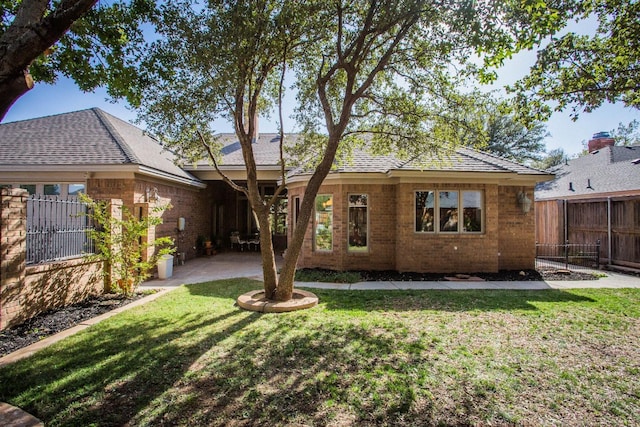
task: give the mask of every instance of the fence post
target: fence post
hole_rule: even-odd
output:
[[[6,188],[1,190],[0,197],[0,257],[1,261],[0,268],[0,330],[5,328],[13,318],[19,314],[21,305],[20,292],[25,281],[26,265],[26,201],[29,193],[23,189],[10,189]]]
[[[566,239],[564,247],[565,261],[565,270],[569,269],[568,268],[569,260],[569,241],[567,240]]]
[[[597,239],[596,244],[596,269],[599,269],[600,261],[600,247],[601,243],[600,239]]]

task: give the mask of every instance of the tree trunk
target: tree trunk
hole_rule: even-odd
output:
[[[74,22],[81,17],[95,4],[98,0],[62,0],[51,13],[47,13],[49,0],[24,0],[21,4],[15,18],[9,27],[0,37],[0,122],[17,99],[34,86],[29,73],[29,66],[33,61],[61,38]]]
[[[275,256],[271,236],[271,229],[270,218],[268,209],[263,209],[263,212],[256,213],[260,231],[260,245],[264,284],[265,296],[269,299],[274,299],[274,293],[278,285],[277,268],[275,260]]]
[[[274,299],[278,301],[284,301],[291,299],[293,291],[296,266],[304,241],[305,234],[314,209],[315,199],[321,185],[328,174],[335,158],[335,154],[343,131],[339,129],[330,136],[322,161],[311,177],[306,187],[297,220],[291,240],[288,245],[283,265],[276,290]]]
[[[10,108],[15,102],[18,99],[28,91],[33,88],[34,84],[30,75],[26,70],[11,78],[6,78],[0,79],[0,121],[2,121]]]

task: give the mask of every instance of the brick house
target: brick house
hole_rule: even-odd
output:
[[[175,164],[175,154],[165,150],[156,140],[138,128],[99,109],[95,108],[75,112],[4,124],[0,125],[0,185],[24,188],[31,194],[59,195],[64,196],[83,191],[95,199],[121,199],[129,211],[136,213],[151,201],[163,204],[169,203],[174,207],[163,214],[164,224],[157,229],[157,235],[173,237],[178,244],[178,250],[186,252],[188,257],[194,256],[193,244],[198,234],[208,234],[210,227],[208,220],[210,199],[206,194],[207,185]],[[183,232],[177,232],[177,222],[180,217],[185,218],[187,226]]]
[[[34,316],[45,310],[81,301],[91,294],[100,293],[104,289],[100,265],[86,262],[82,257],[57,258],[56,262],[30,263],[27,256],[28,224],[29,220],[27,194],[33,193],[64,197],[83,191],[95,199],[118,199],[134,215],[144,215],[152,205],[169,203],[174,207],[163,212],[163,224],[154,230],[156,235],[174,237],[179,252],[184,252],[188,257],[195,256],[194,243],[198,235],[210,233],[209,213],[210,203],[206,184],[176,165],[174,154],[163,150],[159,143],[139,129],[98,109],[81,111],[0,125],[0,185],[2,189],[0,208],[1,217],[0,234],[1,267],[0,276],[0,330]],[[178,231],[178,218],[184,218],[186,223],[184,231]]]
[[[316,199],[314,219],[309,227],[298,265],[302,267],[320,267],[339,270],[368,269],[425,272],[495,272],[499,270],[526,269],[534,268],[535,252],[535,215],[528,212],[536,183],[550,179],[551,175],[490,155],[460,146],[454,153],[439,160],[430,158],[402,161],[389,156],[377,157],[359,151],[352,162],[338,168],[325,179]],[[296,173],[288,178],[288,196],[293,220],[308,178],[304,173]]]
[[[376,157],[360,151],[352,163],[332,172],[322,186],[299,263],[301,267],[324,267],[338,269],[393,269],[405,271],[489,271],[530,268],[534,266],[535,236],[534,215],[523,213],[521,199],[532,198],[535,184],[550,179],[551,175],[468,148],[460,148],[439,163],[428,159],[406,163],[390,156]],[[246,198],[223,183],[214,168],[206,162],[181,168],[175,165],[176,157],[143,131],[98,109],[70,113],[0,125],[0,184],[35,186],[46,192],[58,185],[62,194],[84,187],[93,198],[121,198],[127,207],[146,202],[152,194],[173,205],[157,234],[175,237],[180,252],[186,252],[187,258],[195,256],[194,247],[198,235],[214,236],[228,247],[232,230],[248,236],[258,231]],[[305,173],[289,171],[288,188],[274,214],[274,244],[283,251],[307,180]],[[254,147],[261,190],[265,196],[273,193],[279,179],[279,135],[260,134],[255,137]],[[234,134],[219,135],[223,144],[221,168],[239,184],[246,179],[241,149]],[[177,218],[186,218],[185,232],[176,232]]]
[[[571,159],[553,169],[556,179],[538,184],[535,191],[536,219],[536,241],[543,244],[554,245],[566,243],[592,245],[600,241],[600,261],[606,263],[612,268],[640,268],[640,145],[630,146],[614,146],[614,140],[605,133],[598,133],[588,142],[589,153],[576,159]]]
[[[208,162],[178,167],[178,157],[140,129],[96,108],[0,125],[0,175],[2,223],[0,229],[2,264],[0,279],[0,329],[33,316],[46,309],[75,302],[101,290],[100,266],[85,263],[82,257],[26,266],[27,216],[25,210],[27,193],[66,196],[82,191],[95,199],[117,199],[136,215],[144,215],[153,205],[170,203],[174,208],[163,212],[163,224],[155,229],[155,235],[174,237],[178,251],[188,259],[195,256],[198,237],[210,237],[228,249],[232,232],[252,237],[258,230],[246,197],[230,188]],[[299,260],[298,267],[321,267],[339,270],[368,269],[426,272],[493,272],[503,269],[530,269],[535,265],[535,214],[528,213],[535,184],[552,179],[552,175],[464,147],[441,159],[426,158],[402,161],[391,156],[375,156],[358,151],[352,162],[332,170],[320,189]],[[277,251],[285,250],[309,175],[301,170],[288,170],[287,187],[272,215],[273,242]],[[256,134],[253,147],[258,169],[259,188],[263,196],[273,195],[280,178],[278,134]],[[234,134],[222,134],[222,171],[240,185],[247,179],[240,146]],[[293,141],[297,135],[286,135],[287,141]]]

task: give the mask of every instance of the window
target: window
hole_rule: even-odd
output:
[[[292,215],[293,213],[291,226],[294,231],[295,229],[299,215],[300,209],[300,197],[294,197],[293,200],[293,210]]]
[[[85,190],[85,185],[83,184],[69,184],[68,187],[68,194],[71,195],[78,195],[79,193],[83,193]]]
[[[61,185],[59,184],[44,184],[44,195],[60,195],[61,193]]]
[[[440,229],[441,232],[458,232],[458,191],[445,191],[443,192],[439,192],[439,197]]]
[[[332,195],[318,195],[315,200],[315,212],[314,235],[314,249],[318,251],[332,251],[333,235],[333,227],[332,225],[333,217],[332,213],[333,199]]]
[[[23,184],[25,185],[20,185],[20,188],[27,190],[29,195],[32,195],[36,193],[36,185],[34,184]]]
[[[462,196],[463,204],[463,232],[482,232],[482,192],[478,191],[464,191]]]
[[[349,251],[362,252],[368,250],[368,196],[365,194],[358,194],[356,195],[349,195],[349,243],[348,247]]]
[[[435,193],[432,191],[425,191],[421,192],[416,192],[416,232],[434,232],[435,208]]]
[[[481,233],[483,216],[483,191],[454,191],[415,191],[415,232],[466,233]],[[462,218],[459,217],[462,212]],[[437,228],[434,224],[438,224]]]
[[[287,222],[288,204],[288,200],[285,196],[278,198],[275,204],[271,206],[271,228],[273,234],[287,235]]]

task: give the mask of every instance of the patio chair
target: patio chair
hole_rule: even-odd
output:
[[[234,245],[238,245],[240,251],[244,251],[244,246],[248,244],[248,241],[244,240],[240,238],[240,233],[238,232],[232,232],[230,236],[230,241],[232,250],[234,247]]]
[[[257,251],[260,247],[260,238],[259,233],[255,233],[253,237],[253,238],[248,239],[248,241],[247,241],[249,249],[251,249],[253,244],[253,249]]]

